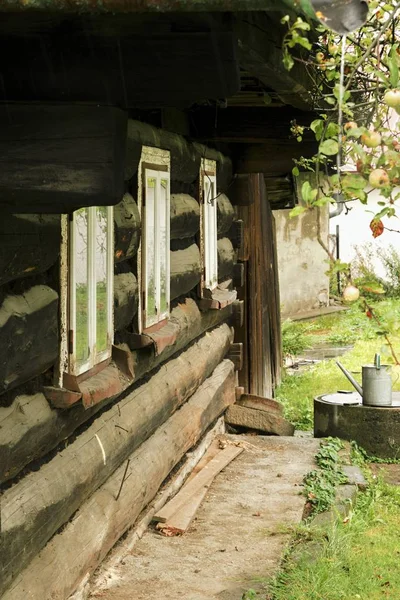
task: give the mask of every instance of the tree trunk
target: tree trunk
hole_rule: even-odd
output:
[[[126,458],[170,417],[194,392],[220,362],[229,348],[232,338],[230,327],[225,324],[203,338],[177,358],[172,360],[146,383],[132,392],[110,410],[94,421],[92,425],[38,471],[33,471],[2,494],[2,546],[8,550],[3,562],[4,569],[0,594],[17,574],[24,568],[43,547],[51,537],[71,516],[79,507],[114,471]]]
[[[21,384],[42,373],[55,363],[59,352],[58,323],[58,293],[46,285],[37,285],[20,295],[7,295],[0,308],[0,393],[13,389]]]
[[[91,496],[61,533],[56,534],[39,555],[35,556],[32,562],[4,595],[2,600],[19,600],[26,597],[30,600],[65,600],[75,590],[86,574],[92,573],[116,542],[134,522],[142,511],[154,497],[162,483],[187,450],[199,440],[206,430],[235,399],[234,387],[235,381],[233,366],[229,361],[223,361],[184,406],[131,455],[127,472],[125,463],[110,477],[106,483]],[[115,501],[125,474],[127,475],[118,500]],[[156,398],[161,389],[159,388],[152,400]],[[136,410],[136,416],[140,415],[140,411]],[[97,447],[97,454],[102,454]]]
[[[200,252],[199,248],[195,243],[183,250],[170,251],[170,296],[171,300],[186,294],[194,288],[200,281]]]
[[[77,428],[110,403],[113,399],[105,400],[86,411],[80,403],[67,411],[51,409],[43,393],[31,396],[18,396],[10,407],[0,407],[0,483],[13,477],[27,464],[43,456],[72,434]],[[201,312],[193,300],[187,298],[184,304],[180,304],[171,312],[170,321],[178,325],[177,341],[171,346],[167,346],[163,352],[157,356],[150,352],[136,351],[131,353],[134,372],[134,383],[187,346],[206,331],[220,324],[231,316],[233,308],[229,306],[222,310]]]
[[[171,194],[170,213],[170,239],[178,239],[192,237],[199,231],[200,223],[200,209],[198,201],[186,194]]]

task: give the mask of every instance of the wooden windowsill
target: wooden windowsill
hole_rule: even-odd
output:
[[[200,310],[218,310],[222,309],[236,301],[237,297],[237,291],[227,289],[226,285],[227,284],[223,283],[209,293],[209,298],[202,298],[199,303]]]

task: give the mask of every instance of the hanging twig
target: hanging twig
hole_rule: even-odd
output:
[[[396,354],[392,343],[388,335],[385,331],[383,326],[380,320],[375,313],[374,309],[372,308],[364,298],[363,300],[367,315],[370,319],[371,317],[381,329],[383,335],[390,349],[395,364],[399,366],[400,362]]]
[[[120,486],[119,490],[115,499],[117,501],[119,498],[124,484],[131,474],[131,472],[127,477],[127,471],[129,467],[130,461],[130,459],[128,459],[127,462],[122,480]]]

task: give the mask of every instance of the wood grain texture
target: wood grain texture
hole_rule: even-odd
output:
[[[19,600],[27,596],[31,600],[65,600],[77,587],[87,573],[92,573],[118,539],[136,519],[154,497],[161,484],[186,451],[198,441],[206,430],[235,399],[233,365],[225,359],[185,404],[166,421],[164,427],[160,428],[130,456],[128,475],[118,501],[114,501],[126,467],[126,462],[84,503],[72,519],[61,532],[57,533],[21,574],[15,578],[8,591],[4,593],[2,600]]]
[[[200,225],[200,207],[198,201],[194,198],[187,194],[172,194],[170,202],[170,239],[178,239],[192,237],[198,233]]]
[[[60,252],[61,234],[61,215],[24,214],[18,215],[2,214],[0,221],[0,285],[11,281],[45,272],[56,262]]]
[[[36,285],[20,295],[7,295],[0,307],[0,393],[16,388],[21,384],[42,373],[54,364],[58,356],[59,349],[58,316],[58,293],[46,285]]]
[[[235,215],[234,209],[228,197],[224,194],[220,194],[217,199],[217,229],[218,235],[226,234],[228,232],[232,225]]]
[[[277,413],[268,412],[236,405],[229,407],[225,415],[225,421],[230,425],[242,427],[274,435],[287,436],[292,436],[294,433],[294,426],[288,421],[282,417]]]
[[[222,282],[228,279],[232,276],[235,259],[235,252],[233,248],[232,242],[226,237],[218,240],[217,244],[218,262],[218,280]]]
[[[123,273],[114,276],[114,330],[119,331],[129,326],[137,312],[138,308],[138,284],[135,275],[131,272]]]
[[[118,263],[135,256],[138,250],[141,234],[141,220],[139,211],[136,203],[133,197],[129,194],[125,193],[121,202],[117,204],[114,208],[114,261]]]
[[[173,299],[185,295],[194,288],[200,281],[200,271],[201,267],[200,260],[200,251],[198,245],[194,243],[182,250],[171,251],[170,256],[170,298]]]
[[[0,482],[7,480],[16,475],[25,465],[43,456],[63,440],[67,439],[78,427],[91,418],[102,408],[111,402],[112,398],[105,400],[102,404],[86,410],[81,406],[76,406],[67,412],[51,409],[43,394],[17,396],[11,407],[0,407]],[[130,358],[129,364],[134,376],[134,382],[138,382],[144,376],[179,352],[210,329],[214,328],[230,318],[232,311],[230,306],[222,310],[216,311],[201,312],[193,300],[187,299],[171,311],[170,321],[177,324],[179,331],[175,344],[166,347],[160,355],[156,356],[151,352],[136,351],[130,352],[125,343],[122,347],[128,351]]]
[[[125,158],[126,128],[127,118],[124,112],[116,108],[95,106],[42,105],[31,103],[27,104],[9,104],[0,106],[0,194],[2,211],[16,213],[69,213],[82,206],[104,206],[117,204],[123,197],[123,174]]]
[[[225,324],[200,340],[177,358],[170,361],[146,383],[129,394],[115,406],[100,417],[60,453],[38,471],[32,472],[2,494],[2,545],[7,551],[3,564],[0,593],[43,547],[50,538],[71,516],[79,507],[110,475],[113,471],[184,403],[210,374],[223,358],[231,341],[231,332],[229,326]]]

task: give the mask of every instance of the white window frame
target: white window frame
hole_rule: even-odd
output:
[[[170,175],[169,171],[156,169],[147,165],[143,167],[142,212],[142,295],[143,329],[145,330],[158,324],[168,318],[170,307]],[[150,272],[150,257],[148,240],[150,236],[150,226],[154,227],[154,311],[149,315],[149,290],[147,284]],[[155,179],[155,188],[153,210],[151,216],[149,210],[149,203],[147,182],[149,178]],[[162,211],[161,203],[161,189],[163,180],[167,181],[165,203]],[[160,234],[163,216],[165,220],[164,225],[166,233],[164,243],[164,248],[162,247],[163,241]],[[161,292],[161,283],[163,276],[165,280],[165,299]],[[165,310],[161,310],[161,304],[164,299]],[[164,264],[165,273],[161,272]],[[164,253],[164,261],[161,260]]]
[[[203,268],[202,283],[201,281],[202,293],[205,289],[212,291],[218,286],[218,275],[217,228],[217,189],[216,162],[205,159],[202,159],[201,165],[200,178],[201,216],[201,245]]]
[[[75,292],[76,284],[76,256],[77,232],[75,213],[71,214],[68,233],[69,241],[69,259],[68,263],[69,279],[68,283],[69,329],[69,373],[76,376],[83,374],[105,360],[111,357],[113,340],[113,311],[114,303],[113,299],[114,265],[114,231],[113,206],[108,206],[107,211],[107,238],[106,272],[107,310],[107,348],[99,353],[96,349],[97,327],[96,285],[96,207],[87,207],[87,270],[88,292],[88,359],[83,363],[78,363],[76,356],[77,339],[76,314],[76,296]]]

